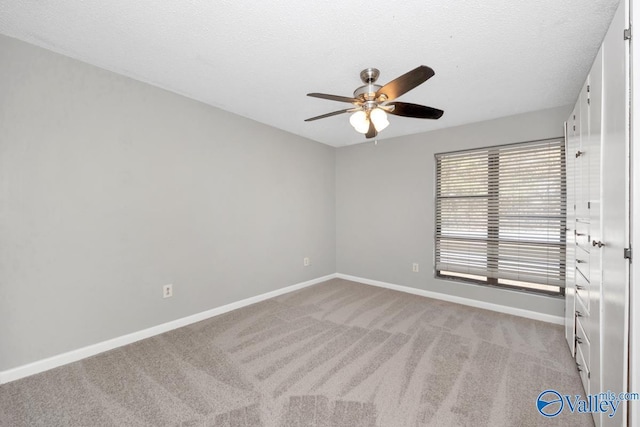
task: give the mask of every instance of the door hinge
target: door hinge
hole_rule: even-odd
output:
[[[631,40],[632,37],[631,32],[631,28],[627,29],[624,29],[624,40]]]
[[[631,247],[627,248],[624,248],[624,259],[629,259],[630,263],[632,260],[632,251]]]
[[[591,201],[587,202],[587,208],[590,209],[591,207],[590,202]]]

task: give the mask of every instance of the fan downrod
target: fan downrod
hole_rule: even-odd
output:
[[[375,83],[379,76],[380,72],[377,68],[368,68],[361,71],[360,77],[364,85],[357,88],[354,92],[354,97],[361,99],[368,102],[374,101],[376,93],[382,86],[375,84]]]

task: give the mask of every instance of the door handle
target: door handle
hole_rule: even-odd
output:
[[[595,247],[596,247],[596,246],[600,248],[606,245],[603,242],[594,240],[592,242],[592,246]]]

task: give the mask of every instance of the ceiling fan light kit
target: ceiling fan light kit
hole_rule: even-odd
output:
[[[353,113],[350,118],[350,123],[357,132],[364,134],[368,132],[370,125],[370,120],[378,133],[379,132],[386,128],[389,124],[386,113],[380,108],[375,108],[367,112],[364,110],[360,110]]]
[[[367,138],[373,138],[389,125],[387,113],[400,116],[427,119],[438,119],[444,114],[442,110],[415,104],[400,102],[390,102],[423,83],[435,74],[431,68],[426,66],[420,66],[382,86],[375,84],[380,73],[377,68],[368,68],[360,72],[360,78],[364,84],[355,90],[352,98],[348,97],[318,93],[309,93],[308,96],[318,98],[350,103],[355,107],[325,114],[307,119],[304,121],[312,121],[349,112],[353,113],[349,119],[350,123],[357,132],[365,134]]]

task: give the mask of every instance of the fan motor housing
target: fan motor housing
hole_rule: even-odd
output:
[[[373,83],[369,83],[359,87],[354,91],[354,98],[363,98],[366,100],[371,100],[375,99],[375,95],[382,86]]]

